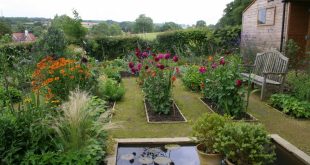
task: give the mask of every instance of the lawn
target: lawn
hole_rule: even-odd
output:
[[[199,93],[194,93],[189,91],[183,86],[181,81],[177,80],[175,83],[175,87],[173,90],[175,100],[182,112],[189,122],[190,123],[166,124],[147,124],[146,119],[143,102],[142,103],[143,98],[141,89],[137,84],[135,78],[126,78],[122,80],[126,89],[126,93],[122,101],[118,102],[116,105],[116,111],[111,122],[118,124],[119,128],[110,131],[115,138],[143,138],[150,137],[148,138],[165,137],[184,137],[191,136],[191,121],[194,121],[204,113],[210,111],[205,105],[201,103],[199,99],[200,95]],[[264,124],[269,132],[278,134],[308,154],[310,154],[310,120],[297,120],[287,116],[268,106],[263,102],[260,101],[258,94],[253,94],[250,99],[249,112],[257,118],[260,122]]]

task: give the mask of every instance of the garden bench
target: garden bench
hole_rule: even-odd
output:
[[[282,91],[285,78],[287,71],[288,65],[288,61],[289,59],[276,50],[271,50],[266,52],[257,54],[254,65],[248,67],[252,67],[252,72],[248,73],[241,73],[242,76],[249,79],[253,83],[261,86],[261,101],[264,97],[265,90],[267,84],[275,85],[280,86],[280,90]]]

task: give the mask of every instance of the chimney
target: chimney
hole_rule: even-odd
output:
[[[27,36],[28,36],[28,30],[25,30],[25,31],[24,35]]]

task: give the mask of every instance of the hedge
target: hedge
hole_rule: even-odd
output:
[[[85,49],[89,55],[94,57],[98,60],[114,59],[118,57],[126,56],[131,51],[132,51],[138,46],[146,47],[146,46],[150,45],[150,41],[147,41],[135,36],[128,36],[124,37],[104,37],[100,38],[90,39],[87,40],[85,45]]]
[[[25,56],[23,55],[28,54],[33,51],[35,44],[36,43],[31,42],[29,43],[12,43],[8,44],[0,45],[0,52],[10,55],[19,56]]]

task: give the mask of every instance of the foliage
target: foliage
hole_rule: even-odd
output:
[[[305,72],[297,71],[289,71],[287,75],[287,82],[292,89],[290,91],[292,95],[301,100],[310,101],[310,77],[309,73]]]
[[[196,26],[194,27],[198,28],[202,28],[206,27],[206,22],[204,20],[200,20],[196,22]]]
[[[219,115],[215,113],[209,114],[210,113],[205,113],[196,121],[195,122],[193,126],[193,136],[197,138],[198,142],[202,144],[206,147],[206,153],[215,153],[219,152],[214,146],[215,141],[218,137],[218,135],[221,130],[228,121],[229,123],[229,118],[225,116],[224,117]]]
[[[112,102],[121,100],[125,92],[125,88],[120,84],[118,84],[118,82],[112,79],[108,78],[101,77],[98,84],[99,91],[100,95],[103,95],[103,98],[108,101]]]
[[[240,27],[224,27],[226,28],[213,30],[207,28],[193,29],[182,30],[162,33],[157,36],[157,41],[158,43],[157,48],[162,51],[164,50],[168,51],[172,53],[176,53],[185,57],[187,57],[191,55],[195,56],[212,55],[219,53],[224,52],[228,54],[234,52],[236,47],[238,47],[239,43],[240,34],[241,30]]]
[[[184,85],[191,90],[196,91],[200,91],[203,87],[204,81],[206,78],[206,74],[203,74],[199,72],[199,66],[195,65],[192,65],[187,67],[185,73],[182,74],[182,80]]]
[[[242,23],[242,14],[243,12],[248,6],[252,1],[253,0],[234,0],[234,1],[227,4],[225,9],[224,10],[224,14],[222,18],[221,18],[217,24],[218,27],[230,26],[241,25]]]
[[[218,150],[219,152],[224,153],[228,160],[229,160],[236,164],[241,165],[253,165],[260,164],[260,165],[272,163],[275,159],[274,147],[271,142],[271,140],[268,136],[267,132],[261,124],[257,125],[243,122],[232,123],[226,124],[216,137],[214,148]]]
[[[302,61],[298,55],[298,51],[299,52],[301,48],[298,45],[293,39],[289,39],[286,43],[284,52],[285,54],[289,59],[289,68],[293,68],[296,69],[300,67],[301,61]]]
[[[21,93],[22,92],[17,89],[13,87],[9,87],[7,92],[1,85],[0,88],[0,101],[2,101],[4,105],[5,105],[7,101],[11,101],[13,103],[17,103],[21,101],[22,101]]]
[[[43,36],[41,41],[39,42],[42,44],[43,50],[50,54],[63,54],[64,50],[66,47],[66,42],[64,34],[62,30],[54,26],[50,26],[47,30],[47,31]]]
[[[90,56],[94,57],[98,60],[103,60],[114,59],[118,57],[123,57],[129,53],[132,50],[138,46],[136,45],[141,45],[145,47],[148,45],[148,42],[140,38],[135,36],[131,36],[127,37],[126,36],[124,37],[105,37],[93,39],[91,39],[86,42],[85,49]]]
[[[241,70],[239,65],[241,62],[240,58],[235,56],[230,56],[227,58],[222,57],[218,62],[215,61],[208,65],[206,69],[207,70],[203,93],[204,97],[210,100],[217,105],[219,110],[226,114],[236,117],[241,117],[245,111],[245,92],[246,92],[241,80]]]
[[[166,31],[168,31],[179,30],[183,28],[179,25],[173,22],[166,22],[160,27],[160,31],[163,31],[161,32]]]
[[[270,99],[271,105],[276,108],[282,111],[287,114],[292,115],[295,117],[300,118],[310,118],[310,103],[306,101],[300,101],[297,99],[291,96],[284,94],[273,94]]]
[[[0,160],[1,164],[20,164],[24,157],[27,152],[32,152],[37,154],[41,154],[50,150],[55,150],[56,147],[53,139],[54,135],[48,125],[47,122],[51,112],[49,108],[44,106],[36,106],[34,97],[30,97],[25,99],[22,104],[20,104],[18,111],[14,111],[14,113],[9,113],[5,107],[0,113],[0,125],[1,123],[0,132]]]
[[[12,42],[12,38],[11,35],[7,34],[6,34],[2,36],[0,36],[0,44],[6,44]]]
[[[122,30],[120,26],[119,25],[114,23],[115,24],[110,25],[105,22],[102,22],[97,25],[94,25],[89,32],[91,36],[96,37],[113,36],[120,35],[122,34]]]
[[[134,28],[135,32],[138,33],[152,32],[153,30],[153,20],[149,17],[145,16],[145,14],[141,14],[135,21]]]
[[[0,20],[0,39],[3,35],[8,34],[10,35],[12,32],[11,27],[5,22]]]
[[[73,43],[82,44],[83,39],[84,39],[87,32],[87,29],[83,27],[81,23],[83,21],[76,10],[73,10],[73,12],[74,18],[70,18],[70,17],[66,15],[58,16],[56,15],[53,20],[52,22],[52,26],[55,26],[63,30],[65,34],[66,38],[69,42],[69,43]]]
[[[176,69],[175,64],[178,60],[178,56],[174,56],[172,57],[170,53],[156,55],[155,53],[152,53],[150,49],[143,51],[138,48],[137,47],[135,52],[137,64],[135,64],[131,61],[129,64],[129,68],[130,68],[133,74],[139,73],[139,82],[143,87],[143,91],[145,95],[146,100],[154,111],[159,114],[165,114],[165,115],[169,114],[172,106],[172,97],[171,99],[173,82],[176,80]]]
[[[103,72],[107,77],[112,79],[118,82],[121,82],[121,77],[120,72],[119,74],[120,69],[119,67],[115,67],[110,65],[108,66],[104,68],[103,67]]]
[[[56,59],[50,56],[46,56],[45,58],[40,61],[37,65],[37,67],[32,76],[33,77],[32,84],[33,90],[36,92],[41,92],[45,95],[46,99],[52,103],[58,103],[63,100],[67,100],[69,92],[77,88],[82,89],[91,89],[95,83],[95,78],[91,71],[91,66],[81,60],[80,63],[74,60],[62,58]]]

